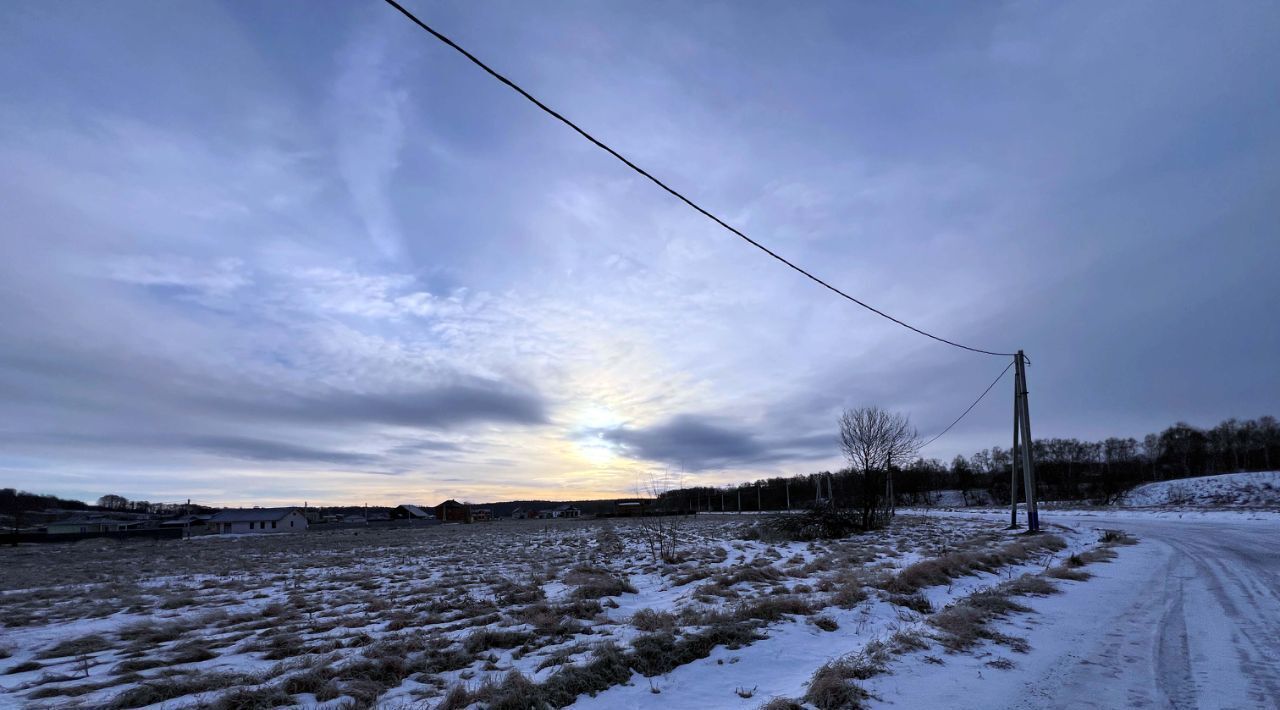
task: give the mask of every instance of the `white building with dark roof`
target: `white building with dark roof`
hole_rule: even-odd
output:
[[[212,516],[208,523],[214,532],[231,534],[269,532],[304,532],[308,526],[307,520],[297,507],[275,508],[230,509],[221,511]]]

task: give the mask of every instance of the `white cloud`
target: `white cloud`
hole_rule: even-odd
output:
[[[400,162],[405,136],[406,113],[409,97],[407,90],[397,84],[392,66],[387,56],[388,48],[384,34],[369,26],[355,33],[342,53],[331,100],[339,169],[363,223],[368,237],[385,257],[397,257],[403,248],[400,224],[388,192]]]

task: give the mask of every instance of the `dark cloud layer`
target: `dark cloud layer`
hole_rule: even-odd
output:
[[[517,388],[497,381],[478,378],[467,378],[459,382],[439,386],[380,393],[335,392],[299,398],[280,406],[264,403],[254,410],[275,414],[294,420],[343,423],[374,423],[434,429],[442,429],[480,422],[508,423],[531,425],[547,423],[546,405],[537,393]]]
[[[834,437],[829,434],[779,436],[777,432],[761,432],[716,418],[682,414],[654,426],[638,428],[626,426],[594,432],[599,438],[619,446],[629,457],[662,463],[695,471],[720,468],[745,467],[791,460],[799,461],[820,459],[831,456],[835,447]]]
[[[235,436],[199,436],[173,442],[177,446],[183,446],[215,455],[252,461],[273,462],[317,463],[341,466],[366,466],[382,463],[381,457],[365,454],[320,449],[277,441]]]

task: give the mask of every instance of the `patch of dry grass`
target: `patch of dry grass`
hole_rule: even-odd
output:
[[[1031,609],[1011,599],[1008,592],[997,588],[980,590],[966,597],[930,617],[927,622],[939,632],[934,636],[944,647],[953,652],[967,650],[982,641],[987,640],[1008,645],[1017,651],[1026,651],[1026,643],[993,630],[991,621],[1006,617],[1013,612],[1030,613]]]
[[[954,551],[910,565],[888,580],[884,587],[887,591],[897,594],[910,594],[926,587],[945,584],[954,579],[982,572],[993,572],[1007,565],[1021,563],[1040,555],[1064,549],[1067,545],[1060,537],[1051,535],[1036,535],[1016,540],[994,548],[982,548]]]
[[[90,634],[71,639],[63,640],[44,649],[35,657],[39,659],[48,659],[82,655],[95,653],[109,649],[113,645],[106,638],[98,634]]]

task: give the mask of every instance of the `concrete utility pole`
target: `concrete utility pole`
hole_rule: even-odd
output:
[[[1034,468],[1033,440],[1031,435],[1028,391],[1026,383],[1025,366],[1026,357],[1020,349],[1015,358],[1015,435],[1020,436],[1021,456],[1026,507],[1027,527],[1030,532],[1040,531],[1036,501],[1036,490]]]
[[[789,489],[790,479],[787,479],[785,484],[786,496],[786,507],[789,512],[791,509],[791,502]]]
[[[886,461],[886,506],[889,517],[892,518],[896,513],[896,504],[894,498],[892,460],[891,457]]]
[[[757,511],[762,513],[762,507],[761,488],[759,484],[757,484]]]
[[[739,486],[737,489],[738,513],[741,514],[742,512],[741,493],[741,489]]]
[[[1019,398],[1015,375],[1015,386],[1013,432],[1013,445],[1010,453],[1011,467],[1010,496],[1011,506],[1010,529],[1015,529],[1019,527],[1017,522],[1019,458],[1020,454],[1019,447]]]

